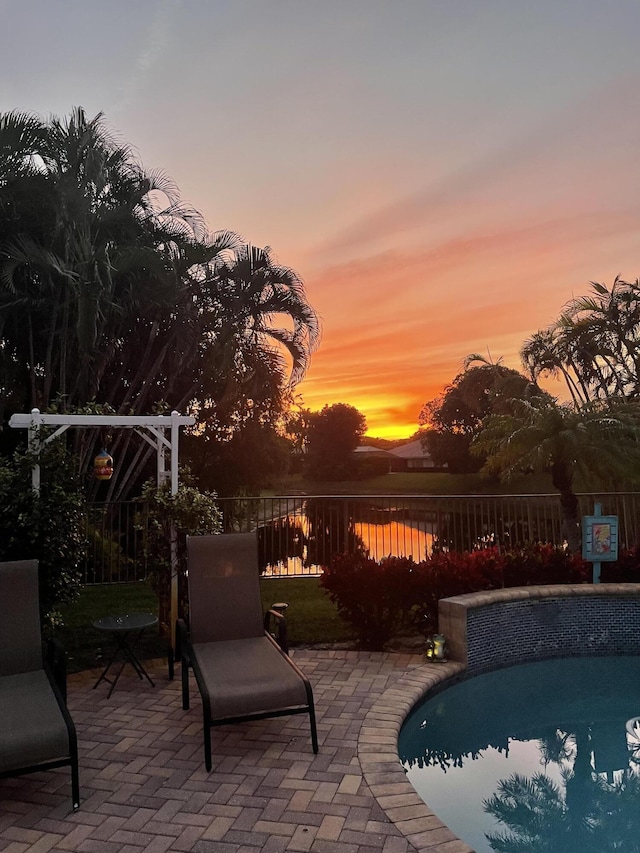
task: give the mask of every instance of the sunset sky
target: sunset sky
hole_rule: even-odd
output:
[[[134,145],[147,169],[163,169],[175,179],[185,199],[204,214],[212,230],[233,229],[256,245],[269,245],[279,261],[298,270],[323,323],[323,338],[306,380],[297,388],[305,406],[315,410],[327,403],[348,402],[366,414],[370,435],[405,438],[416,430],[420,408],[457,374],[466,353],[479,352],[519,368],[518,350],[526,337],[555,318],[568,298],[586,293],[591,279],[610,284],[616,275],[635,280],[640,274],[640,4],[633,0],[227,0],[0,0],[0,111],[15,109],[60,115],[81,104],[90,116],[102,110],[120,140]]]

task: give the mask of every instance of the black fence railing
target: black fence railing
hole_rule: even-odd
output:
[[[103,584],[124,583],[144,580],[147,575],[147,564],[143,544],[143,532],[140,526],[145,527],[147,522],[147,505],[141,502],[90,503],[87,509],[85,528],[86,554],[83,572],[83,584]]]
[[[377,560],[389,555],[409,556],[419,561],[435,550],[472,550],[494,545],[503,548],[529,542],[564,544],[563,525],[558,494],[545,495],[463,496],[301,496],[219,499],[224,532],[258,530],[261,572],[269,576],[311,576],[320,574],[335,553],[365,553]],[[91,505],[87,518],[87,538],[89,549],[84,574],[84,583],[116,583],[143,579],[147,572],[142,530],[146,522],[146,507],[139,502]],[[602,505],[603,514],[619,516],[619,547],[632,547],[640,544],[640,493],[580,494],[580,516],[592,514],[596,501]]]

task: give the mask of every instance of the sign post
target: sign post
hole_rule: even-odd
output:
[[[593,584],[600,583],[601,563],[618,560],[618,516],[602,516],[602,507],[601,503],[594,503],[594,515],[582,517],[582,558],[593,563]]]

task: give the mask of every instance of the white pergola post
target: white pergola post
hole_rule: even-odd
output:
[[[171,620],[170,631],[172,650],[176,645],[175,638],[177,615],[179,611],[179,590],[178,586],[179,574],[177,531],[175,523],[172,520],[170,536],[171,582],[171,593],[170,608]],[[170,473],[171,481],[171,495],[175,496],[178,491],[179,480],[178,457],[178,448],[180,425],[180,414],[176,411],[171,411],[171,457],[170,461],[171,465]]]
[[[102,428],[113,427],[133,429],[156,450],[158,488],[170,476],[171,496],[177,495],[179,485],[178,448],[180,427],[195,425],[195,417],[182,415],[173,410],[169,416],[65,415],[43,414],[35,407],[29,414],[13,414],[9,422],[10,428],[27,428],[29,449],[34,453],[36,458],[32,467],[32,488],[39,493],[41,473],[38,459],[41,449],[70,427],[87,428]],[[177,532],[173,524],[170,537],[171,573],[170,619],[171,645],[175,649],[175,625],[178,609],[178,577]],[[40,430],[45,426],[57,426],[53,434],[43,437]],[[170,451],[170,471],[166,470],[166,450]]]

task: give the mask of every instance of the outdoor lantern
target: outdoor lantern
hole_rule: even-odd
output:
[[[110,480],[113,474],[113,459],[105,449],[102,449],[96,456],[94,459],[94,477],[98,480]]]
[[[441,634],[436,634],[427,640],[427,646],[425,656],[428,661],[443,662],[446,660],[446,644],[445,637]]]

